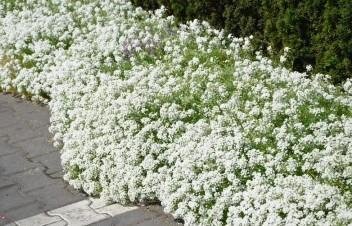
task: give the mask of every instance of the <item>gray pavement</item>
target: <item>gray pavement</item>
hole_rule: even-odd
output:
[[[163,214],[161,206],[154,205],[141,207],[131,206],[123,206],[116,204],[107,205],[100,200],[91,198],[73,189],[61,179],[62,175],[62,169],[60,163],[60,153],[53,148],[48,130],[49,120],[49,112],[46,106],[38,105],[0,93],[0,225],[26,225],[30,226],[43,225],[57,226],[62,225],[89,225],[106,226],[110,225],[123,226],[133,225],[144,226],[180,226],[171,216]]]

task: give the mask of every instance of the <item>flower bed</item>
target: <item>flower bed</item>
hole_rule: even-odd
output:
[[[19,93],[35,101],[48,102],[51,111],[50,130],[54,135],[55,145],[60,147],[66,180],[75,187],[91,195],[99,195],[110,201],[133,203],[160,201],[167,212],[184,219],[186,225],[346,225],[352,223],[352,86],[349,80],[341,87],[331,85],[326,76],[318,75],[310,80],[305,73],[289,71],[256,53],[252,53],[249,38],[224,37],[223,33],[212,28],[206,23],[194,21],[177,27],[172,17],[163,17],[163,8],[153,13],[133,7],[128,1],[120,0],[88,1],[36,1],[14,4],[9,0],[0,3],[0,84],[3,91]]]

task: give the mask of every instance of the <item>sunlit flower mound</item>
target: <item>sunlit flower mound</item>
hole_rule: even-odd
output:
[[[327,76],[293,72],[252,50],[249,38],[234,38],[214,29],[205,22],[194,21],[178,26],[172,17],[164,17],[164,9],[148,12],[135,8],[126,0],[97,0],[75,1],[71,0],[31,1],[1,0],[0,8],[0,90],[17,94],[49,105],[51,112],[50,127],[56,146],[60,148],[66,180],[75,187],[91,195],[104,197],[107,201],[123,203],[144,203],[160,201],[166,212],[183,219],[186,225],[352,225],[352,81],[348,80],[340,86],[332,86]]]

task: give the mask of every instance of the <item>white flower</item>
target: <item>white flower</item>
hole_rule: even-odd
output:
[[[293,72],[274,64],[258,52],[255,59],[247,57],[252,52],[249,38],[224,37],[224,32],[212,28],[207,22],[193,21],[176,26],[173,17],[164,17],[165,7],[153,13],[134,7],[126,0],[80,1],[43,1],[34,0],[21,3],[21,10],[9,11],[0,1],[0,90],[19,92],[27,98],[48,104],[51,112],[50,127],[55,146],[60,148],[65,180],[75,187],[108,200],[123,203],[160,200],[166,211],[184,219],[186,225],[347,225],[352,223],[351,203],[352,167],[352,114],[351,81],[347,80],[341,89],[330,84],[326,76],[318,75],[307,78],[306,73]],[[285,63],[290,48],[285,48],[279,62]]]
[[[285,55],[281,55],[280,58],[280,62],[282,63],[286,62],[287,59]]]
[[[312,65],[307,65],[306,67],[306,71],[309,72],[313,69]]]

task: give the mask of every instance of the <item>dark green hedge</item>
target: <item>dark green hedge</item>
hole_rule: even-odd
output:
[[[306,65],[310,64],[314,66],[314,72],[326,73],[331,75],[335,83],[341,82],[348,78],[352,78],[352,0],[147,0],[132,0],[133,3],[146,9],[156,9],[163,5],[167,8],[169,13],[175,16],[179,22],[184,22],[196,18],[208,21],[217,28],[224,28],[226,32],[231,33],[238,37],[251,35],[255,36],[255,45],[265,50],[268,45],[272,46],[275,53],[280,53],[285,46],[290,47],[293,55],[293,70],[304,71]]]

